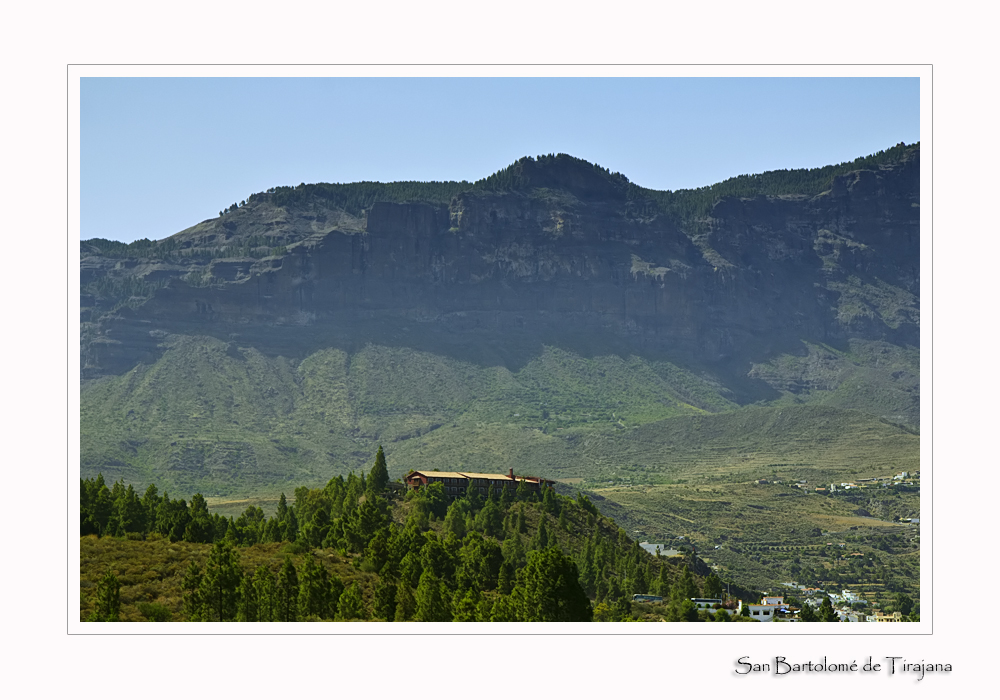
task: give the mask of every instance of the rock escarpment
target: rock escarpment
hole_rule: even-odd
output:
[[[166,335],[207,335],[269,354],[300,358],[325,346],[352,350],[368,343],[412,347],[482,363],[517,365],[551,344],[586,355],[613,353],[665,358],[719,378],[741,402],[773,398],[797,382],[754,368],[784,354],[805,355],[805,343],[846,350],[853,339],[899,347],[919,347],[919,147],[893,164],[838,175],[823,193],[721,198],[705,213],[678,218],[642,205],[642,194],[624,180],[571,157],[525,162],[508,187],[471,187],[445,202],[374,202],[362,212],[351,213],[317,200],[286,204],[266,192],[239,209],[177,234],[171,256],[113,259],[85,247],[82,256],[83,311],[82,356],[84,378],[123,373],[140,362],[155,362]],[[113,310],[102,307],[95,284],[128,278],[142,293]],[[226,247],[255,254],[214,257]]]

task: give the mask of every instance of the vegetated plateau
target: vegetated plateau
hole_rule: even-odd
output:
[[[591,163],[564,155],[526,158],[479,182],[318,184],[271,188],[223,209],[218,216],[161,241],[81,241],[81,477],[163,489],[186,498],[199,491],[216,513],[239,516],[249,504],[273,513],[279,493],[367,469],[380,443],[394,480],[413,469],[538,474],[585,493],[634,538],[691,545],[728,580],[772,593],[786,583],[857,587],[885,610],[892,595],[918,590],[919,453],[919,144],[903,145],[838,166],[740,176],[701,190],[651,191]]]

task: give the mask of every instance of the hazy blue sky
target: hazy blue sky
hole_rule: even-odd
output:
[[[81,238],[160,239],[217,214],[226,206],[272,186],[319,182],[480,179],[526,155],[565,152],[620,172],[642,186],[659,189],[699,188],[738,174],[838,163],[919,138],[919,79],[913,78],[86,78],[81,80]]]

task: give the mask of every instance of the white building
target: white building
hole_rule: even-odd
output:
[[[749,610],[749,615],[750,619],[762,621],[772,621],[775,619],[774,615],[778,606],[765,604],[753,604],[746,606]]]

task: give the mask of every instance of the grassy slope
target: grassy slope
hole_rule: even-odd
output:
[[[670,418],[623,431],[598,434],[585,441],[582,452],[588,477],[586,486],[671,483],[681,479],[706,483],[739,483],[761,478],[806,479],[819,485],[839,477],[859,478],[889,474],[898,469],[919,470],[919,437],[902,428],[865,413],[822,406],[798,405],[770,407],[750,407],[719,414]]]
[[[165,355],[152,366],[140,366],[120,377],[110,377],[85,384],[81,392],[82,476],[91,476],[102,470],[108,480],[125,479],[138,485],[154,481],[169,488],[210,493],[249,493],[281,483],[323,483],[335,474],[365,468],[375,445],[381,442],[393,456],[394,478],[409,469],[447,466],[563,472],[583,476],[573,465],[576,437],[598,428],[616,429],[648,421],[734,407],[715,393],[712,385],[670,364],[613,356],[586,359],[551,347],[516,373],[502,367],[484,367],[407,349],[370,346],[353,355],[334,349],[321,351],[296,364],[207,338],[171,338]]]
[[[763,380],[782,391],[784,397],[778,402],[786,405],[812,403],[864,411],[889,418],[893,422],[919,430],[919,387],[920,367],[919,349],[910,347],[900,347],[883,342],[852,339],[847,350],[838,350],[828,346],[805,343],[801,356],[781,355],[764,364],[755,365],[749,375]]]

